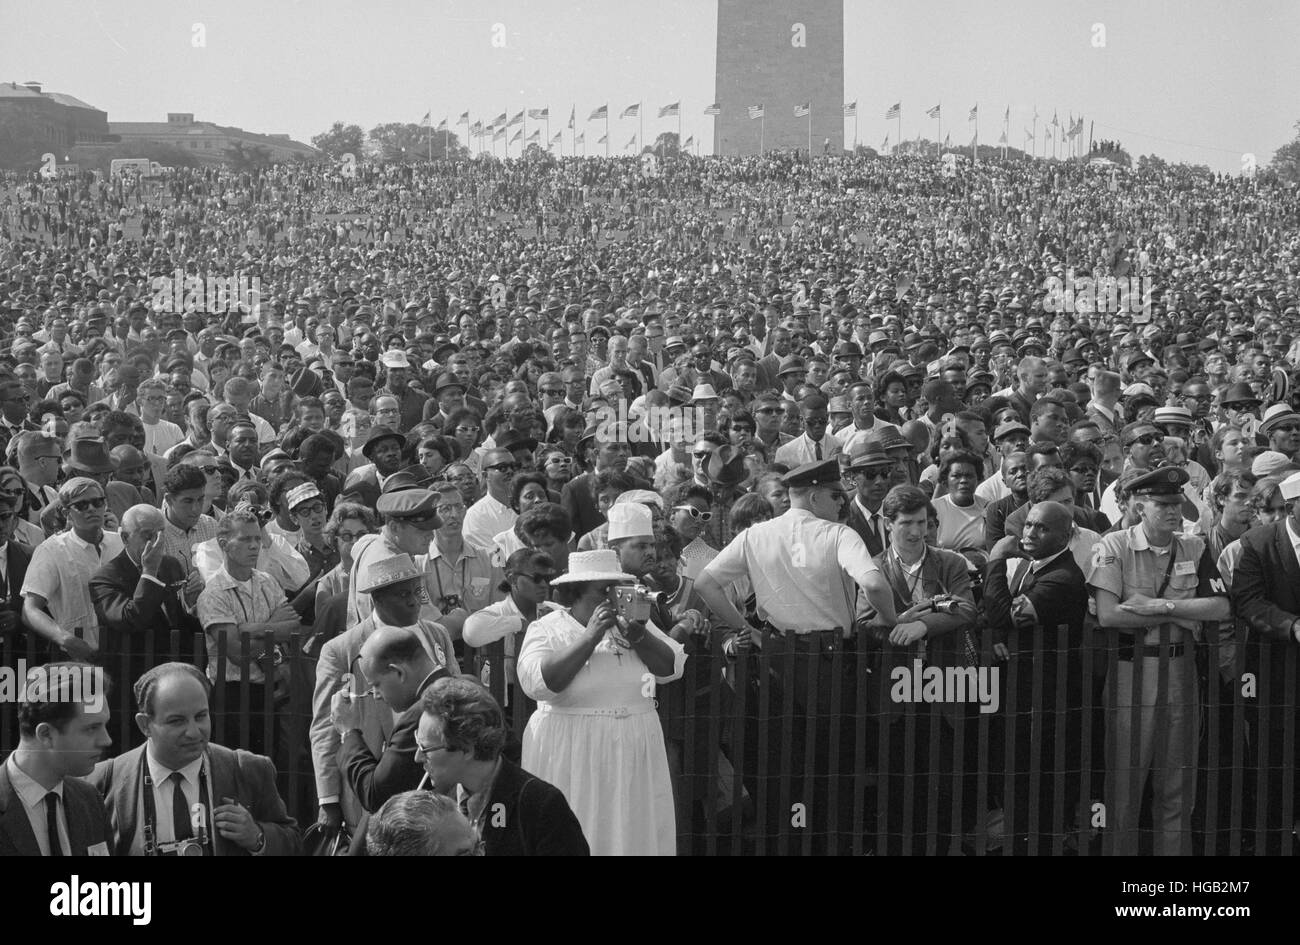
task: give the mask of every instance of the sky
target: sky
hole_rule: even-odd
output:
[[[0,82],[39,80],[47,90],[68,93],[108,112],[110,121],[164,121],[167,112],[193,112],[197,118],[261,133],[286,133],[305,143],[338,120],[363,126],[471,114],[472,120],[549,105],[554,133],[576,104],[580,131],[593,108],[610,103],[612,144],[637,130],[637,121],[615,117],[628,103],[646,102],[645,136],[676,129],[676,119],[657,119],[657,107],[681,100],[684,134],[712,141],[712,120],[701,113],[714,99],[717,13],[716,0],[579,0],[302,0],[3,0],[0,4]],[[901,101],[903,137],[936,137],[936,124],[924,110],[943,103],[943,132],[959,145],[970,140],[969,109],[980,105],[980,142],[996,142],[1008,106],[1011,145],[1022,145],[1036,107],[1040,134],[1053,115],[1083,114],[1097,139],[1118,139],[1133,156],[1149,153],[1236,173],[1249,153],[1265,166],[1277,148],[1296,137],[1300,111],[1300,57],[1293,51],[1300,32],[1300,2],[1275,0],[1228,3],[1211,0],[895,0],[887,3],[845,0],[845,100],[859,102],[858,140],[877,147],[887,132],[897,140],[896,123],[883,117],[890,105]]]

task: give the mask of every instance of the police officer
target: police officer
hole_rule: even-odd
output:
[[[1190,854],[1190,812],[1194,800],[1198,714],[1194,642],[1203,622],[1228,619],[1231,610],[1224,585],[1202,537],[1177,535],[1182,523],[1183,488],[1190,477],[1180,468],[1163,465],[1135,477],[1129,487],[1139,524],[1104,535],[1096,547],[1088,578],[1102,630],[1118,636],[1118,665],[1105,691],[1107,760],[1112,767],[1107,796],[1111,800],[1108,823],[1114,832],[1114,854],[1137,855],[1139,807],[1148,774],[1152,777],[1154,849],[1156,855]]]
[[[880,623],[890,627],[897,623],[892,591],[856,531],[837,522],[848,499],[837,459],[805,463],[783,476],[792,507],[785,514],[742,531],[702,571],[695,588],[714,615],[715,625],[730,630],[728,644],[748,645],[752,632],[728,591],[746,576],[751,581],[763,629],[759,643],[771,655],[774,672],[782,675],[787,651],[794,652],[793,693],[794,717],[791,759],[796,770],[803,768],[803,739],[810,716],[815,717],[815,772],[838,778],[839,829],[846,832],[852,826],[856,691],[854,615],[859,591],[865,594]],[[815,833],[822,834],[828,819],[829,799],[797,785],[789,800],[805,804]],[[832,771],[829,764],[831,716],[838,713],[841,719],[838,771]],[[840,704],[832,704],[832,653],[843,650]],[[815,665],[813,689],[809,691],[809,660]],[[829,838],[829,852],[837,852],[837,838]],[[771,674],[759,684],[770,684]],[[773,698],[772,707],[784,704]]]

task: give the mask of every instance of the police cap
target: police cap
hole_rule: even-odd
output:
[[[835,459],[827,459],[802,464],[784,475],[780,481],[786,488],[807,488],[841,483],[842,474],[839,462]]]
[[[1182,489],[1190,480],[1188,473],[1179,467],[1169,466],[1161,466],[1136,477],[1129,485],[1129,495],[1136,496],[1182,498]]]

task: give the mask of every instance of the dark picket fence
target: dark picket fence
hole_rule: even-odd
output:
[[[1118,693],[1119,664],[1133,659],[1112,633],[1070,640],[1062,628],[1054,640],[1031,634],[1007,642],[1013,657],[1001,662],[985,638],[977,658],[942,668],[942,692],[910,679],[918,667],[910,653],[829,642],[818,649],[765,646],[725,657],[717,640],[694,647],[682,678],[656,692],[674,777],[681,854],[983,854],[1100,855],[1116,852],[1115,813],[1107,803],[1125,778],[1130,796],[1141,799],[1146,777],[1136,739],[1125,753],[1105,734],[1125,717],[1136,731],[1143,724],[1139,693],[1155,678],[1154,701],[1144,725],[1151,734],[1150,758],[1170,758],[1166,780],[1176,779],[1184,791],[1178,830],[1184,852],[1198,855],[1291,854],[1295,813],[1296,653],[1288,646],[1281,666],[1271,647],[1211,640],[1177,655],[1133,662],[1131,691]],[[287,646],[278,685],[255,686],[242,671],[240,684],[213,688],[213,740],[232,747],[271,746],[287,805],[301,824],[315,820],[314,779],[308,742],[315,663],[296,635]],[[167,652],[106,654],[115,753],[140,742],[127,672],[165,660],[183,660],[207,669],[205,637],[176,632]],[[504,669],[507,659],[501,643],[461,654],[461,668],[477,672],[504,706],[517,744],[535,706]],[[49,652],[22,634],[0,637],[0,660],[7,667],[39,665]],[[1181,705],[1169,698],[1173,660],[1195,662],[1197,685]],[[17,744],[16,706],[0,705],[0,750]],[[1136,833],[1141,853],[1153,849],[1149,816]],[[1175,712],[1190,712],[1195,703],[1199,723],[1174,729]],[[997,711],[979,711],[981,672],[984,698],[996,694]],[[217,652],[218,670],[231,658],[223,641]],[[237,659],[247,666],[250,641],[244,639]]]

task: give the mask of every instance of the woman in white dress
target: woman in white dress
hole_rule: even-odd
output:
[[[684,648],[653,625],[620,617],[613,602],[613,586],[635,582],[632,576],[621,572],[616,552],[609,550],[571,553],[568,572],[552,582],[570,609],[554,611],[529,625],[518,659],[517,672],[522,689],[539,703],[524,734],[522,767],[562,790],[583,827],[594,855],[676,855],[676,832],[673,793],[661,723],[655,709],[655,686],[681,678],[686,658]]]

